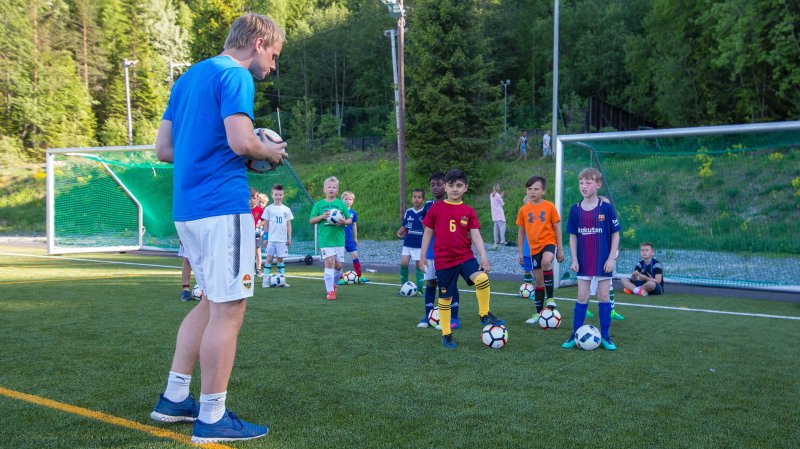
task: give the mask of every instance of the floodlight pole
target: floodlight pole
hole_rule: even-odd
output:
[[[395,84],[396,88],[395,92],[397,123],[398,160],[399,168],[399,216],[401,220],[404,216],[406,208],[406,165],[405,142],[405,97],[404,74],[404,31],[405,24],[403,0],[380,0],[389,10],[390,17],[397,18],[397,62]],[[394,61],[395,46],[393,41],[392,48]],[[394,37],[394,32],[389,36]]]
[[[559,0],[554,0],[554,28],[553,51],[553,80],[552,107],[551,148],[555,148],[555,180],[556,186],[563,186],[563,145],[558,140],[558,77],[559,55],[559,11],[560,7]],[[562,189],[556,188],[555,205],[559,216],[563,216],[562,210],[563,200]],[[560,287],[561,267],[558,261],[554,261],[553,266],[555,287]]]
[[[169,89],[171,92],[174,82],[174,68],[179,67],[187,67],[191,66],[191,63],[185,62],[172,62],[171,59],[168,63],[169,73]]]
[[[130,98],[129,75],[129,67],[135,66],[138,62],[138,60],[133,60],[123,59],[123,63],[125,83],[125,90],[126,102],[127,114],[128,136],[128,144],[129,146],[133,144],[132,129],[132,119]]]
[[[507,111],[508,107],[507,98],[507,87],[511,84],[511,80],[501,80],[501,85],[503,86],[504,94],[504,132],[507,133]]]

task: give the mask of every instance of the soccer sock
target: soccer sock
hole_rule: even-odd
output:
[[[418,287],[418,290],[422,288],[424,284],[424,273],[421,269],[416,269],[416,283]]]
[[[338,280],[342,278],[342,270],[340,269],[334,269],[333,278],[334,290],[335,288],[335,286],[338,281]]]
[[[333,291],[333,286],[335,281],[334,274],[335,270],[332,268],[324,268],[324,281],[327,293]]]
[[[605,339],[610,340],[609,334],[611,322],[611,304],[608,302],[599,302],[599,316],[601,331],[601,336]]]
[[[545,287],[536,286],[534,293],[534,300],[537,314],[542,312],[544,299],[545,293]]]
[[[271,272],[272,264],[270,263],[268,263],[264,265],[264,270],[265,274],[269,274]]]
[[[187,398],[190,393],[191,375],[183,374],[170,371],[168,377],[168,381],[164,396],[167,399],[176,403],[181,402]]]
[[[227,392],[221,392],[223,393],[207,394],[201,394],[199,399],[200,405],[198,419],[203,422],[209,424],[216,423],[223,417],[225,410],[225,405]]]
[[[547,300],[553,298],[554,281],[553,274],[553,270],[543,271],[544,283],[546,295]]]
[[[352,261],[354,269],[356,273],[359,278],[362,276],[362,271],[360,262],[358,258],[357,258]]]
[[[485,273],[481,272],[474,280],[476,288],[476,294],[479,307],[479,316],[483,316],[487,315],[490,309],[490,297],[489,278]]]
[[[429,311],[433,309],[436,301],[436,287],[432,287],[426,284],[425,289],[424,297],[425,305],[425,312],[427,318]]]
[[[439,310],[440,324],[442,328],[442,334],[447,335],[451,334],[451,306],[452,298],[439,298],[438,302]]]
[[[524,273],[523,280],[527,283],[532,283],[533,281],[533,277],[532,273],[528,272],[526,273]]]
[[[585,304],[577,303],[577,301],[574,307],[573,326],[573,338],[575,332],[579,327],[583,326],[585,319],[586,311],[589,303]]]
[[[610,287],[609,295],[610,299],[611,309],[613,310],[615,307],[615,296],[614,292],[613,283]]]
[[[405,284],[408,280],[409,267],[405,265],[401,265],[400,270],[400,281],[401,285]]]
[[[459,318],[460,302],[460,293],[456,287],[453,295],[451,305],[451,312],[452,318],[457,320]]]
[[[190,287],[189,284],[183,284],[183,290],[189,290]]]
[[[285,264],[281,263],[278,263],[277,267],[280,274],[285,274]]]

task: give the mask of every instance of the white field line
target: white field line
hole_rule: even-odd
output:
[[[755,313],[737,312],[718,310],[646,304],[628,303],[616,301],[616,304],[622,305],[628,307],[635,307],[656,309],[716,314],[725,315],[779,319],[800,321],[800,316],[789,316]],[[110,261],[103,260],[42,255],[34,255],[19,253],[12,253],[0,252],[0,255],[6,256],[40,258],[44,258],[84,262],[113,264],[137,266],[163,268],[180,270],[180,266],[138,263],[132,262]],[[322,280],[322,277],[308,276],[288,275],[285,277],[290,278],[314,280]],[[393,287],[398,287],[393,283],[388,283],[374,282],[370,281],[369,284]],[[499,295],[503,296],[516,297],[516,293],[495,292],[491,295]],[[577,298],[557,297],[554,299],[576,302]],[[467,293],[474,293],[474,290],[459,289],[459,291]]]

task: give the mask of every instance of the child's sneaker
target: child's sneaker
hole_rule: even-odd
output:
[[[546,307],[552,309],[550,310],[555,310],[557,307],[557,305],[553,298],[548,298],[546,303]]]
[[[532,316],[532,317],[525,321],[528,324],[537,324],[540,317],[540,314],[538,313],[534,313]]]
[[[646,290],[642,289],[641,288],[637,294],[638,295],[643,297],[647,297],[648,296],[648,292]]]
[[[585,317],[590,319],[593,318],[594,318],[594,314],[589,310],[587,308],[586,312]],[[613,311],[612,314],[613,316]]]
[[[422,317],[424,318],[420,320],[416,327],[419,328],[428,328],[430,325],[428,321],[427,316],[426,317]]]
[[[441,340],[442,342],[442,346],[448,348],[454,348],[458,347],[454,340],[452,334],[447,334],[449,335],[443,335]]]
[[[336,292],[335,290],[327,293],[327,295],[326,299],[329,301],[337,300],[336,299]]]
[[[623,292],[626,294],[630,294],[629,295],[633,294],[633,291],[627,288],[623,288]]]
[[[563,343],[562,343],[561,347],[565,349],[571,349],[576,347],[576,343],[574,337],[574,333],[573,331],[568,339],[568,340]]]
[[[358,281],[360,283],[368,283],[369,281],[369,279],[363,276],[361,276]]]
[[[612,308],[611,314],[611,318],[615,320],[624,320],[624,316],[620,314],[613,309]]]
[[[460,319],[456,318],[452,318],[451,321],[451,330],[460,329]]]
[[[483,326],[491,324],[492,325],[502,325],[506,322],[505,321],[495,316],[490,312],[489,312],[485,315],[480,317],[480,322]]]
[[[159,399],[155,407],[150,416],[153,420],[170,423],[177,422],[194,422],[199,414],[199,403],[198,405],[190,394],[185,400],[177,403],[169,400],[161,394]]]
[[[262,281],[262,288],[270,288],[268,277],[264,277]]]
[[[184,290],[181,292],[180,299],[182,301],[191,301],[192,299],[191,292],[188,290]]]
[[[262,277],[264,276],[262,271],[259,269],[257,269],[255,275],[258,277]]]
[[[208,424],[198,420],[195,423],[192,435],[192,442],[201,444],[228,441],[235,441],[255,439],[266,435],[269,431],[267,427],[257,425],[241,420],[231,410],[226,410],[222,418],[214,424]]]
[[[290,284],[289,284],[284,281],[284,285],[283,283],[282,287],[286,287],[286,288],[290,287]]]
[[[612,351],[617,349],[616,345],[610,339],[602,338],[601,340],[601,344],[604,349]]]
[[[342,278],[341,278],[337,281],[337,285],[345,285],[346,283],[346,281]]]

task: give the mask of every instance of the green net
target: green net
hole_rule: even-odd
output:
[[[158,162],[153,150],[109,151],[98,150],[72,153],[54,153],[53,172],[54,217],[53,221],[55,246],[63,249],[138,246],[139,203],[141,207],[143,229],[142,246],[168,250],[177,250],[179,243],[172,216],[172,165]],[[307,221],[313,202],[290,165],[286,165],[265,174],[248,173],[250,186],[269,195],[274,184],[283,184],[285,191],[284,204],[290,208],[296,218],[293,222],[293,239],[289,257],[302,257],[315,254],[315,229]]]
[[[584,167],[596,167],[603,173],[605,182],[601,193],[609,198],[617,211],[622,225],[618,274],[628,274],[639,260],[639,243],[647,241],[655,245],[657,258],[664,264],[666,279],[685,283],[746,288],[773,286],[800,286],[800,129],[691,136],[574,141],[564,143],[563,188],[564,230],[570,207],[581,200],[577,175]],[[565,279],[574,278],[574,273],[565,272]]]

